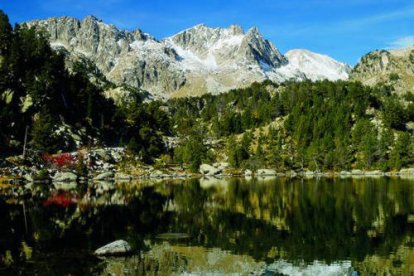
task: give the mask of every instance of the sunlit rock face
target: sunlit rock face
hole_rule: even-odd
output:
[[[304,50],[293,50],[283,55],[272,42],[264,38],[257,28],[252,28],[245,32],[240,26],[234,25],[227,28],[211,28],[204,25],[198,25],[160,41],[138,29],[134,31],[123,31],[92,16],[88,16],[82,20],[69,17],[53,18],[28,22],[26,24],[46,31],[52,47],[65,53],[71,62],[81,59],[86,59],[94,63],[107,79],[120,86],[127,85],[147,91],[156,98],[168,98],[174,96],[194,96],[206,93],[220,93],[235,88],[247,86],[256,81],[270,80],[280,82],[291,79],[298,80],[310,79],[314,80],[327,79],[332,80],[347,79],[350,68],[345,64],[336,61],[331,58]]]
[[[66,51],[70,59],[75,60],[82,58],[86,58],[94,63],[101,72],[111,81],[119,85],[128,85],[150,91],[154,94],[173,92],[185,83],[185,76],[177,61],[178,57],[174,50],[161,43],[151,36],[139,30],[130,32],[118,30],[115,26],[106,24],[94,17],[90,16],[80,20],[68,17],[52,18],[45,20],[31,21],[26,24],[46,31],[49,36],[51,46],[57,50]]]
[[[397,94],[404,94],[414,89],[414,46],[402,49],[388,50],[379,50],[371,52],[362,57],[358,64],[354,68],[350,76],[351,80],[355,80],[360,81],[364,84],[372,86],[379,85],[386,85],[392,88]]]

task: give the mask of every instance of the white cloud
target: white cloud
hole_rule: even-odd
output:
[[[414,36],[407,36],[398,39],[394,41],[389,44],[390,48],[405,48],[414,45]]]

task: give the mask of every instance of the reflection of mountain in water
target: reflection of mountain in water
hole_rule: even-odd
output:
[[[352,265],[365,274],[382,272],[377,267],[400,273],[408,271],[411,265],[413,228],[411,223],[414,212],[414,187],[410,181],[381,178],[375,179],[318,180],[282,179],[265,181],[236,179],[220,180],[192,180],[168,181],[156,184],[146,183],[131,183],[119,185],[107,184],[108,189],[86,188],[63,195],[49,192],[43,187],[38,187],[31,192],[30,200],[25,201],[28,223],[28,234],[25,233],[22,204],[22,199],[5,201],[0,199],[0,256],[10,249],[18,262],[22,240],[33,247],[33,260],[40,267],[46,253],[55,256],[49,261],[61,269],[63,274],[107,270],[113,263],[101,264],[92,257],[84,258],[100,245],[121,238],[130,241],[137,250],[147,249],[141,264],[146,260],[151,263],[161,262],[152,252],[159,252],[165,258],[176,256],[183,258],[185,265],[183,271],[201,269],[208,271],[209,256],[211,252],[220,253],[229,263],[243,261],[250,264],[248,270],[266,269],[281,272],[303,273],[320,269],[338,269],[342,271]],[[159,233],[187,233],[191,236],[190,240],[169,243],[163,247],[161,241],[154,239]],[[85,259],[86,264],[70,268],[62,264],[63,260],[58,258],[63,251],[75,260]],[[245,269],[234,264],[225,266],[233,271]],[[19,263],[20,271],[26,267],[30,273],[30,266]],[[61,199],[65,199],[65,206],[58,206]]]

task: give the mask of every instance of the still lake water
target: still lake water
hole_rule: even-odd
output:
[[[414,180],[381,178],[345,179],[291,179],[209,179],[171,180],[155,182],[101,183],[79,186],[70,192],[54,191],[44,184],[35,186],[20,197],[11,196],[11,190],[0,190],[0,275],[143,275],[220,274],[249,275],[414,275]],[[134,254],[128,257],[100,259],[93,256],[93,250],[117,239],[124,239],[134,247]]]

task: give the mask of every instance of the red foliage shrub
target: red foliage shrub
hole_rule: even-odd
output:
[[[42,156],[43,160],[54,166],[59,167],[57,168],[69,167],[73,167],[76,165],[77,161],[76,157],[73,156],[69,153],[61,153],[63,154],[59,154],[53,155],[45,154]]]

